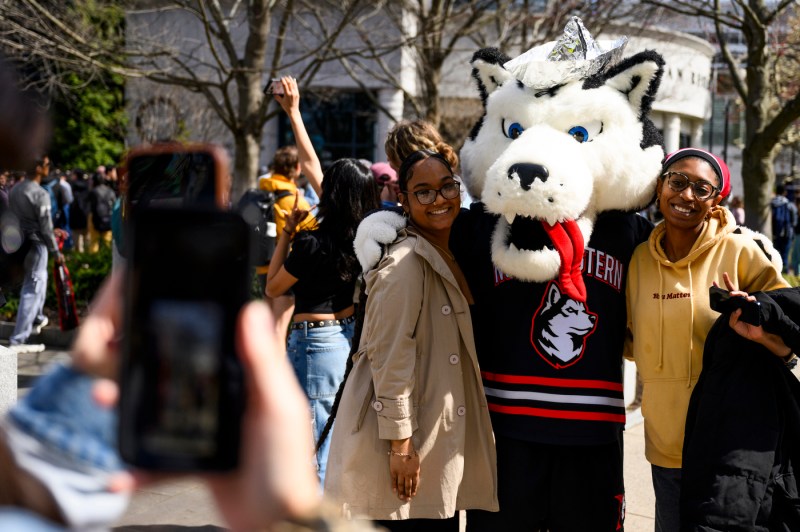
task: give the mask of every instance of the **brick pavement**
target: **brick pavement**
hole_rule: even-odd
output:
[[[187,478],[148,487],[135,493],[128,510],[112,530],[123,532],[202,532],[224,530],[222,518],[216,510],[208,492],[204,485],[195,479]],[[644,457],[644,435],[639,410],[629,413],[629,425],[625,434],[625,461],[624,470],[627,500],[626,532],[651,532],[654,527],[654,499],[649,466]],[[20,355],[18,361],[19,396],[23,395],[41,373],[46,370],[46,366],[52,362],[69,360],[66,351],[49,350],[42,353]],[[794,372],[800,379],[800,366]]]

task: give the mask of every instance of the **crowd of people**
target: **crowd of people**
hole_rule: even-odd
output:
[[[782,370],[796,362],[800,313],[780,304],[789,289],[763,238],[742,232],[732,212],[721,204],[732,191],[727,163],[707,151],[690,147],[667,155],[656,181],[656,207],[663,221],[656,226],[635,213],[604,213],[598,217],[590,245],[626,258],[627,285],[615,293],[598,281],[586,280],[587,296],[604,298],[603,318],[616,325],[595,335],[578,391],[544,376],[518,374],[514,355],[517,338],[503,333],[504,309],[537,299],[552,286],[546,283],[496,282],[488,254],[496,217],[464,195],[456,152],[431,125],[421,120],[398,122],[385,140],[385,163],[342,158],[323,169],[303,124],[296,80],[286,76],[275,99],[288,115],[297,144],[279,148],[257,188],[274,194],[275,252],[256,269],[266,303],[250,303],[238,319],[237,344],[247,375],[248,399],[240,467],[233,473],[205,477],[226,521],[236,530],[257,530],[283,521],[305,529],[372,529],[372,522],[389,530],[459,530],[459,512],[466,511],[466,530],[621,530],[624,525],[621,389],[623,353],[635,361],[643,383],[646,450],[656,496],[656,530],[705,529],[704,498],[683,496],[682,478],[705,478],[694,469],[684,471],[684,429],[696,416],[689,403],[707,360],[706,339],[718,322],[764,351],[757,364]],[[124,510],[129,490],[152,480],[151,476],[126,471],[116,452],[112,430],[122,297],[119,271],[103,287],[72,348],[73,364],[46,375],[0,425],[0,506],[0,526],[91,528],[108,526]],[[66,249],[92,250],[109,242],[116,195],[113,171],[99,168],[89,183],[85,174],[52,172],[45,158],[23,177],[0,175],[0,208],[18,217],[21,231],[31,244],[12,346],[26,346],[31,332],[47,323],[42,313],[48,253],[63,261],[55,234],[61,228]],[[722,319],[711,309],[707,290],[722,273],[731,295],[766,308],[762,325],[744,324],[739,309]],[[389,226],[391,236],[363,273],[353,246],[359,225],[373,216]],[[558,417],[507,407],[506,398],[544,395],[563,406]],[[578,392],[598,394],[589,400],[609,409],[583,418],[569,404],[588,400]],[[779,526],[761,497],[749,516],[735,518]],[[781,524],[800,524],[793,483]]]
[[[116,168],[99,167],[89,180],[88,175],[81,170],[64,171],[53,167],[49,157],[45,156],[35,162],[32,171],[22,172],[3,171],[0,175],[0,224],[2,228],[4,253],[20,255],[23,272],[14,332],[9,339],[10,348],[16,353],[37,352],[44,350],[44,344],[28,342],[32,334],[38,334],[49,322],[44,307],[48,283],[48,259],[51,255],[57,263],[64,263],[64,254],[72,251],[97,253],[102,245],[111,246],[111,218],[117,199],[118,182]]]

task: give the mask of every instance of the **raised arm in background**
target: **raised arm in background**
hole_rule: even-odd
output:
[[[301,171],[306,177],[318,196],[322,195],[321,186],[323,173],[319,159],[315,151],[305,127],[299,107],[300,101],[300,95],[296,79],[285,75],[281,80],[285,94],[274,94],[274,98],[288,115],[295,139]]]

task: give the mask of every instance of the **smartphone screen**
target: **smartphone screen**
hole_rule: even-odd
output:
[[[155,148],[151,151],[131,154],[127,162],[127,181],[126,200],[131,211],[137,210],[138,206],[167,207],[178,207],[187,205],[202,206],[213,206],[218,204],[218,166],[212,151],[191,149],[181,150]]]
[[[120,401],[120,451],[125,460],[141,468],[180,471],[226,470],[237,466],[240,424],[243,406],[242,370],[235,352],[234,335],[238,313],[249,297],[249,228],[242,218],[234,212],[213,211],[145,209],[139,212],[132,227],[133,245],[126,286],[126,311]]]

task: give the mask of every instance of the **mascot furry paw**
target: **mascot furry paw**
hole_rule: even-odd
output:
[[[522,80],[516,76],[512,61],[509,69],[509,58],[494,49],[484,49],[475,54],[472,61],[474,77],[477,81],[485,112],[461,150],[464,178],[472,196],[481,198],[489,212],[501,215],[493,237],[492,254],[495,265],[505,273],[522,280],[543,281],[560,276],[567,286],[580,283],[580,262],[598,212],[610,210],[633,210],[643,208],[653,197],[659,165],[664,155],[660,135],[647,117],[663,71],[663,60],[656,52],[648,51],[637,54],[604,71],[580,79],[536,79],[528,67]],[[570,292],[573,298],[585,299],[585,292]]]

